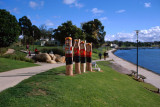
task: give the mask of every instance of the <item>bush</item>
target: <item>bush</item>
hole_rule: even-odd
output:
[[[9,48],[0,48],[0,56],[4,54],[8,49]]]
[[[31,59],[24,57],[24,55],[16,54],[9,54],[2,56],[5,58],[9,58],[10,59],[23,61],[28,62],[34,63],[35,62]]]
[[[53,52],[53,54],[58,54],[62,56],[66,55],[65,54],[65,51],[61,48],[54,48],[50,49],[46,48],[44,48],[40,51],[43,53],[49,53]]]

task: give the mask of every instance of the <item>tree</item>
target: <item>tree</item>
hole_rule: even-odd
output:
[[[19,19],[19,24],[21,28],[21,31],[23,31],[23,34],[27,36],[33,36],[31,35],[32,33],[32,24],[30,20],[30,19],[27,18],[27,16],[23,16],[23,17]]]
[[[73,25],[71,21],[68,21],[64,23],[63,22],[61,26],[58,26],[58,28],[53,30],[53,35],[54,39],[58,40],[58,42],[59,40],[61,44],[64,44],[65,42],[65,37],[69,37],[68,36],[72,37],[73,41],[75,39],[83,39],[81,40],[85,39],[85,35],[83,34],[82,30],[75,25]]]
[[[32,24],[30,20],[30,19],[27,18],[27,16],[23,16],[23,17],[19,19],[19,24],[21,28],[21,33],[23,30],[24,37],[22,41],[23,44],[29,44],[30,40],[32,39],[33,41],[33,36],[32,38],[33,34],[32,32],[33,32],[32,28]]]
[[[47,32],[47,26],[44,24],[42,24],[39,28],[41,33],[41,37],[45,39],[46,37],[47,39],[47,34],[46,36]]]
[[[11,15],[10,12],[7,11],[3,9],[0,9],[0,47],[5,47],[9,46],[18,40],[18,36],[20,33],[20,28],[17,20],[15,16]]]
[[[39,40],[41,37],[41,32],[39,28],[35,25],[32,25],[32,37],[33,35],[33,30],[34,32],[34,38],[33,36],[34,40]]]
[[[97,19],[92,20],[94,21],[90,21],[82,24],[82,29],[85,34],[86,34],[86,38],[87,42],[92,42],[93,44],[93,46],[99,47],[100,46],[105,42],[104,39],[104,38],[106,34],[105,30],[104,32],[104,27],[101,22]]]

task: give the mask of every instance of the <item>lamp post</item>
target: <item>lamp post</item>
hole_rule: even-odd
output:
[[[138,78],[138,34],[140,30],[134,30],[136,31],[137,39],[137,80]]]
[[[34,51],[34,30],[33,32],[33,53]]]

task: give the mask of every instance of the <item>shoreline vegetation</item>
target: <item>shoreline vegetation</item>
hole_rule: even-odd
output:
[[[119,58],[123,60],[136,66],[137,66],[137,65],[131,62],[120,57],[114,54],[116,51],[120,49],[120,50],[131,49],[136,49],[134,48],[117,48],[116,50],[112,51],[113,54]],[[159,76],[160,76],[160,74],[153,71],[142,66],[138,65],[139,68],[142,68],[146,70]],[[146,49],[158,49],[156,48],[151,48],[147,47],[149,48],[145,48]],[[158,48],[159,50],[160,48],[160,47]],[[144,48],[140,48],[143,49],[144,49]]]

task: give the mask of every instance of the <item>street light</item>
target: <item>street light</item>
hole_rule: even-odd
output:
[[[34,51],[34,30],[33,32],[33,53]]]
[[[138,32],[139,34],[140,30],[134,30],[136,31],[137,39],[137,80],[138,78]]]

